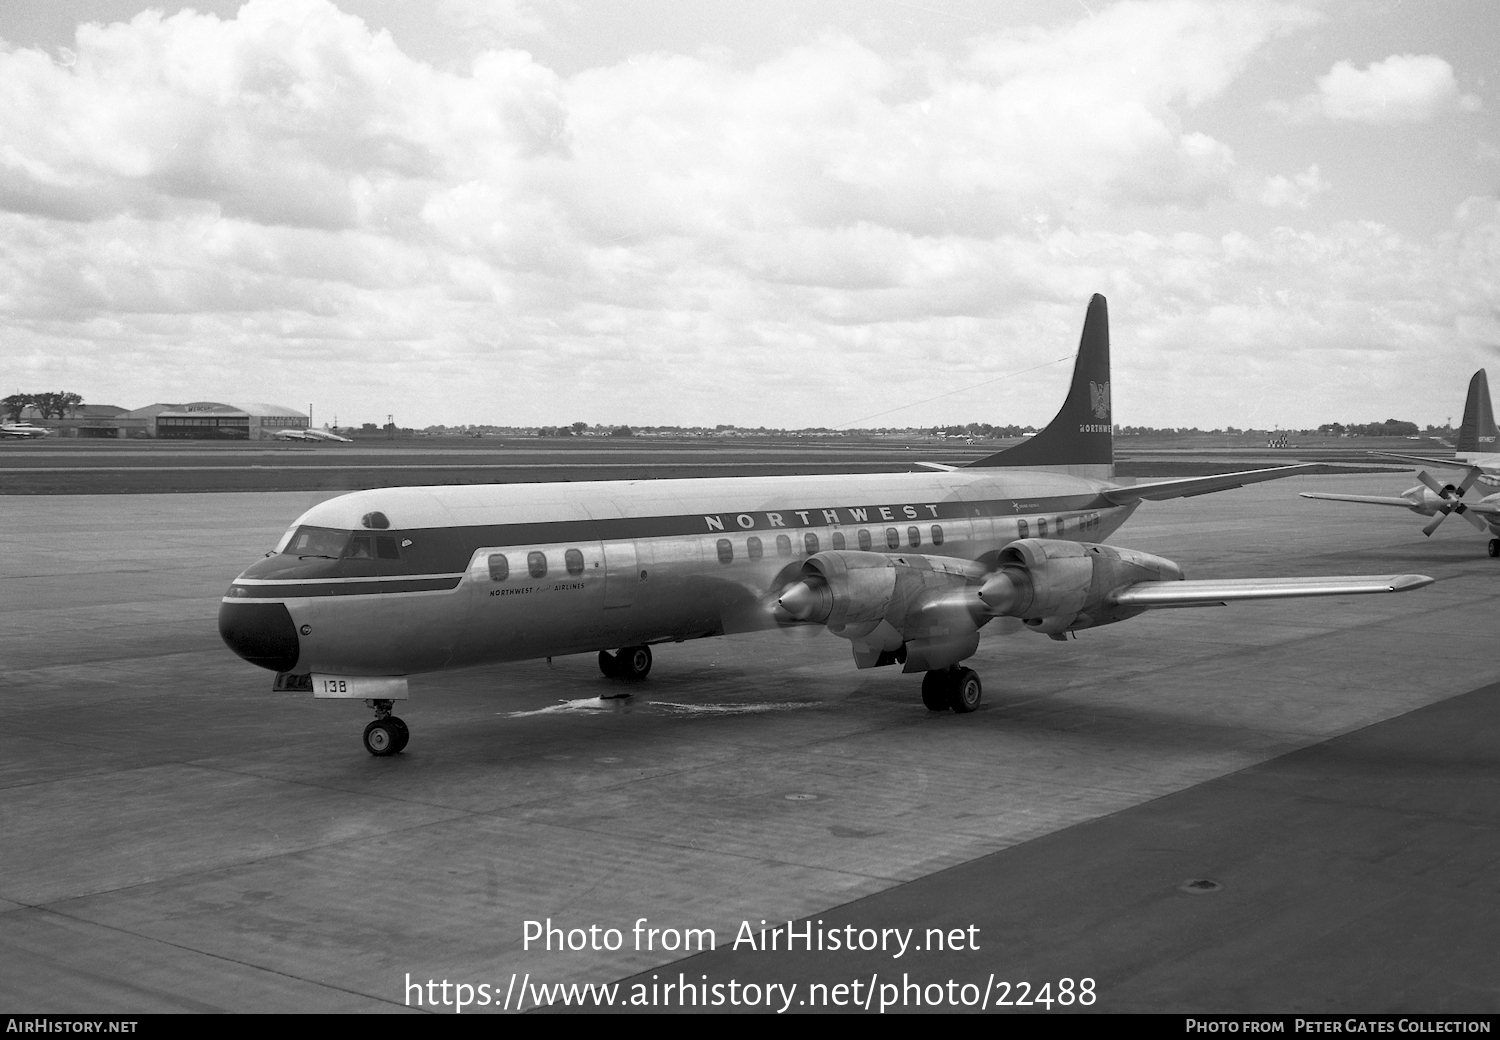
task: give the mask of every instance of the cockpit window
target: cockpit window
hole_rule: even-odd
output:
[[[356,534],[351,538],[344,554],[346,559],[374,559],[373,540],[370,535]]]
[[[298,528],[282,550],[284,554],[306,557],[314,556],[335,559],[342,557],[351,537],[350,531],[304,526]]]

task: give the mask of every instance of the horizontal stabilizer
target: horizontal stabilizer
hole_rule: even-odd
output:
[[[1424,465],[1463,469],[1479,469],[1483,472],[1484,468],[1468,461],[1456,458],[1437,458],[1386,452],[1370,451],[1369,455]]]
[[[928,461],[917,461],[916,465],[929,469],[942,472],[956,472],[960,467]]]
[[[1418,504],[1409,499],[1397,496],[1373,496],[1320,493],[1301,493],[1300,497],[1315,499],[1349,502],[1364,504],[1399,507],[1421,511]]]
[[[1109,595],[1108,601],[1115,605],[1137,608],[1155,608],[1223,605],[1232,602],[1271,599],[1401,592],[1424,587],[1433,583],[1434,579],[1425,575],[1401,574],[1284,578],[1267,578],[1146,582],[1128,586]]]
[[[1317,467],[1313,463],[1196,477],[1184,478],[1104,490],[1102,495],[1117,506],[1144,500],[1157,501],[1206,494],[1240,487],[1249,484],[1306,473]]]

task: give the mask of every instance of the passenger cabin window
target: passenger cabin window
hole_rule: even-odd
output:
[[[915,526],[909,526],[907,534],[910,547],[919,547],[921,544],[921,536],[919,528]]]
[[[868,530],[862,529],[858,531],[858,544],[861,551],[870,551],[872,547],[872,539]]]
[[[1059,537],[1064,534],[1064,518],[1059,516],[1056,520],[1056,533]]]
[[[819,550],[819,540],[817,535],[811,532],[804,534],[804,545],[808,555],[816,554]]]
[[[548,567],[546,555],[540,551],[533,551],[528,554],[527,561],[529,574],[533,578],[541,578],[546,576]]]
[[[846,546],[845,535],[841,532],[834,532],[831,537],[832,548],[835,550],[843,550]]]
[[[1037,523],[1038,538],[1046,538],[1048,535],[1048,527],[1046,518],[1038,518]]]
[[[756,536],[750,536],[747,540],[746,546],[749,559],[754,560],[760,560],[763,556],[763,545],[761,539]]]
[[[1028,521],[1024,519],[1020,519],[1018,522],[1018,537],[1023,539],[1029,537],[1029,526]]]
[[[716,543],[717,554],[720,564],[728,564],[732,562],[733,558],[733,547],[731,542],[727,539],[719,539]]]
[[[888,548],[892,550],[900,549],[900,541],[899,532],[893,527],[886,530],[886,543]]]
[[[568,549],[565,553],[565,566],[568,574],[576,576],[582,574],[584,569],[584,557],[580,550],[575,549]]]
[[[508,578],[509,570],[508,558],[503,554],[491,554],[488,558],[488,563],[490,578],[493,582],[503,582]]]
[[[789,536],[783,534],[779,534],[776,539],[777,550],[779,555],[784,557],[792,555],[792,548]]]
[[[934,546],[941,546],[944,541],[944,533],[942,527],[934,524],[931,528],[931,539]]]

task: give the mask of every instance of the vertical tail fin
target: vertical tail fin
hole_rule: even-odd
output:
[[[1481,369],[1475,373],[1470,382],[1463,419],[1455,449],[1456,454],[1488,454],[1500,452],[1500,433],[1497,429],[1493,415],[1486,372]]]
[[[970,463],[973,467],[1043,467],[1076,475],[1105,478],[1113,477],[1113,454],[1108,315],[1105,297],[1095,294],[1088,307],[1069,393],[1059,412],[1047,427],[1025,442]]]

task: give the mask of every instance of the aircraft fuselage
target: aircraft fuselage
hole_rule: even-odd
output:
[[[352,675],[397,675],[775,628],[774,593],[795,580],[805,560],[821,550],[838,549],[979,561],[1021,537],[1103,541],[1127,519],[1137,504],[1115,505],[1101,496],[1105,481],[1035,470],[968,470],[949,472],[393,488],[352,493],[319,505],[299,518],[276,551],[237,577],[220,607],[221,631],[242,657],[274,670]]]

